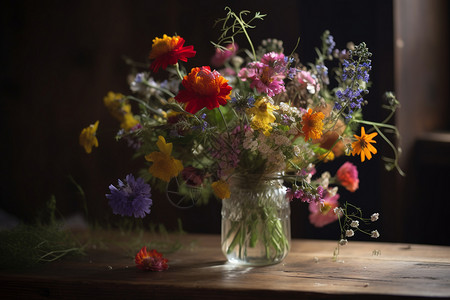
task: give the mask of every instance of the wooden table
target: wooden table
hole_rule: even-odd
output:
[[[92,298],[99,299],[279,299],[401,299],[450,298],[450,247],[354,241],[343,247],[338,261],[332,261],[332,252],[336,245],[336,241],[304,240],[293,240],[291,251],[283,263],[266,267],[241,267],[226,263],[220,249],[220,237],[215,235],[197,235],[185,234],[180,237],[184,246],[178,251],[164,255],[169,259],[169,270],[161,272],[145,272],[135,268],[132,255],[126,255],[120,247],[88,249],[86,256],[70,258],[25,271],[0,271],[0,299],[61,298],[80,299]]]

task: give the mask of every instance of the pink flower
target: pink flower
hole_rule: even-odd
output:
[[[285,62],[285,57],[283,53],[270,52],[265,54],[264,54],[262,58],[261,57],[261,62],[273,68],[282,67],[280,68],[285,68],[287,64],[286,60]]]
[[[310,212],[309,219],[312,224],[317,227],[322,227],[335,221],[339,218],[335,213],[334,210],[339,204],[337,200],[339,199],[339,194],[332,195],[326,189],[323,193],[324,198],[322,202],[311,202],[309,205],[309,210]]]
[[[299,82],[300,86],[302,89],[306,89],[309,93],[313,94],[319,91],[320,87],[316,79],[310,72],[301,70],[297,72],[296,77],[297,81]]]
[[[246,68],[241,69],[238,75],[242,81],[248,80],[250,83],[250,88],[255,88],[258,92],[267,94],[270,98],[280,93],[285,91],[284,80],[283,82],[284,75],[277,73],[275,69],[264,63],[260,62],[253,62],[248,64]]]
[[[349,162],[346,162],[339,168],[336,174],[337,179],[339,183],[351,192],[353,192],[357,190],[359,186],[358,172],[356,166]]]
[[[186,184],[193,186],[200,186],[203,182],[204,176],[203,171],[192,166],[186,166],[181,173],[182,176]]]
[[[227,61],[235,55],[239,47],[236,43],[231,43],[226,46],[227,49],[225,50],[217,48],[216,49],[215,53],[211,60],[211,64],[215,67],[219,67],[223,66],[226,61]]]

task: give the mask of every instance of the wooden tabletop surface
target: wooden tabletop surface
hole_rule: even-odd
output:
[[[220,249],[220,235],[204,235],[182,234],[171,239],[178,239],[182,247],[177,251],[165,254],[169,261],[169,269],[162,272],[145,272],[135,268],[133,255],[124,251],[124,247],[91,246],[86,252],[86,256],[68,258],[31,269],[16,271],[0,271],[0,299],[33,299],[37,298],[70,299],[272,299],[398,299],[450,298],[450,247],[425,245],[351,241],[348,245],[341,248],[339,259],[334,262],[332,254],[337,242],[316,240],[293,240],[291,250],[283,263],[265,267],[243,267],[227,263]],[[144,237],[143,241],[153,237]]]

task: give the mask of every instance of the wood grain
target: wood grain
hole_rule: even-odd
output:
[[[123,248],[116,246],[100,249],[89,248],[86,256],[55,262],[36,269],[21,271],[0,271],[0,299],[21,298],[31,298],[78,299],[82,298],[109,299],[265,299],[348,299],[397,299],[450,298],[450,247],[442,246],[416,245],[370,242],[352,242],[343,247],[338,261],[332,261],[332,253],[337,242],[314,240],[293,240],[292,250],[283,263],[265,267],[243,267],[230,264],[225,261],[220,249],[220,237],[215,235],[196,235],[186,234],[172,238],[179,239],[184,246],[180,251],[165,255],[169,260],[169,270],[162,272],[142,272],[134,266],[133,257],[125,252]],[[143,237],[143,242],[153,237]]]

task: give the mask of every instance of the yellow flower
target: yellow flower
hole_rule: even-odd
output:
[[[226,199],[230,197],[230,194],[229,185],[226,181],[222,180],[219,180],[212,183],[211,186],[215,195],[219,198],[222,199]]]
[[[152,166],[149,168],[149,172],[154,176],[166,182],[169,182],[171,178],[176,177],[184,168],[181,161],[176,159],[171,156],[173,145],[172,143],[166,143],[164,137],[159,136],[156,144],[160,152],[155,151],[145,156],[145,159],[148,161],[153,162]]]
[[[275,122],[276,118],[272,112],[280,107],[273,105],[264,98],[260,98],[262,99],[257,100],[254,107],[247,109],[247,113],[253,115],[251,123],[253,129],[258,130],[262,130],[265,135],[269,135],[272,128],[269,124]]]
[[[372,153],[376,155],[377,151],[376,148],[371,145],[371,143],[376,143],[376,141],[372,140],[377,134],[376,132],[366,135],[364,127],[361,127],[361,136],[354,135],[354,136],[357,140],[356,141],[352,143],[353,152],[352,153],[353,157],[356,154],[361,156],[361,161],[362,163],[365,159],[366,156],[369,161],[372,157]]]
[[[310,138],[314,139],[318,139],[322,136],[323,126],[323,120],[325,116],[322,112],[313,112],[311,108],[310,108],[307,113],[305,113],[302,117],[302,130],[304,134],[304,138],[307,142]]]
[[[120,127],[126,130],[130,130],[138,124],[140,123],[136,120],[131,112],[131,105],[127,104],[124,104],[122,108],[123,113],[120,121],[121,121]]]
[[[91,153],[92,149],[93,146],[98,147],[98,141],[96,136],[96,132],[98,127],[99,122],[98,119],[95,123],[83,129],[79,137],[79,141],[80,145],[84,147],[84,148],[87,154]]]
[[[335,158],[335,156],[333,152],[331,151],[327,151],[326,153],[319,155],[318,159],[324,162],[333,161]]]
[[[124,97],[124,95],[119,93],[114,93],[110,91],[104,98],[103,100],[105,105],[113,116],[114,117],[120,121],[122,117],[122,113],[123,114],[121,110]]]
[[[131,111],[131,105],[126,102],[125,96],[119,93],[108,92],[107,96],[104,97],[104,104],[108,109],[113,117],[117,119],[121,123],[120,127],[127,131],[130,130],[138,124],[140,123],[136,120]]]

